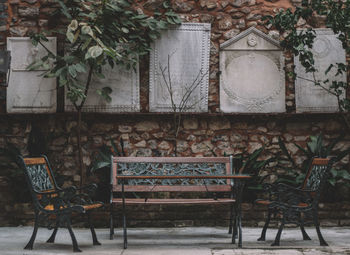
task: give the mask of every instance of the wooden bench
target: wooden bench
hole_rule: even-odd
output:
[[[238,246],[242,247],[241,212],[241,198],[244,182],[249,176],[240,174],[236,174],[232,162],[232,157],[112,157],[111,171],[110,224],[110,238],[112,241],[114,235],[113,214],[113,205],[122,205],[123,219],[124,249],[127,249],[127,233],[125,209],[125,205],[154,204],[229,204],[231,209],[230,216],[229,233],[232,233],[232,244],[238,236]],[[209,194],[209,198],[146,198],[130,198],[130,192],[145,194],[149,194],[149,192],[177,192],[183,194],[187,192],[205,192]],[[222,195],[219,198],[218,194],[226,194],[226,197]],[[115,196],[119,193],[119,197]]]

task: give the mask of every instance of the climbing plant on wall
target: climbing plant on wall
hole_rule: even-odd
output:
[[[82,157],[81,140],[81,112],[84,105],[93,76],[104,78],[102,66],[109,64],[112,68],[116,65],[122,65],[128,68],[134,68],[138,60],[138,56],[147,55],[150,49],[150,43],[158,37],[161,29],[165,29],[172,24],[179,24],[181,19],[171,10],[169,1],[164,1],[161,9],[155,10],[152,16],[145,15],[141,10],[137,10],[133,5],[134,1],[129,0],[74,0],[70,1],[56,0],[60,7],[58,11],[67,21],[67,27],[58,31],[64,35],[64,52],[62,56],[54,54],[47,49],[47,55],[31,65],[29,69],[44,67],[48,70],[43,76],[48,77],[58,77],[59,85],[67,90],[67,97],[72,103],[77,111],[78,121],[78,132],[79,163],[81,171],[81,184],[85,175]],[[42,42],[47,40],[48,33],[32,34],[32,40],[34,45],[40,44],[45,48]],[[111,100],[110,94],[113,88],[107,86],[97,91],[107,102]],[[85,77],[82,82],[81,77]]]

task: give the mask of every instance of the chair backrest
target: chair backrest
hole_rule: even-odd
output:
[[[314,191],[318,191],[321,187],[321,185],[323,181],[327,176],[328,172],[330,169],[330,159],[326,158],[313,158],[308,171],[305,177],[302,187],[302,189],[306,189]]]
[[[24,157],[20,157],[29,187],[31,191],[38,192],[45,192],[56,191],[57,187],[55,180],[46,156],[34,157]]]

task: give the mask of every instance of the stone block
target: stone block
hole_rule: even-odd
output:
[[[143,122],[138,122],[135,126],[136,131],[149,131],[159,129],[159,124],[157,122],[153,121],[141,121]]]

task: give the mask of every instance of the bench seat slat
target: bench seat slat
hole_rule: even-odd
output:
[[[152,199],[146,199],[148,200],[142,199],[126,198],[125,200],[125,204],[218,204],[229,203],[233,203],[236,201],[235,199],[225,198],[218,199],[216,200],[212,198],[204,199]],[[112,202],[118,204],[122,204],[122,199],[120,198],[113,198]]]
[[[230,192],[232,188],[230,185],[207,185],[207,187],[206,188],[203,184],[202,186],[196,185],[158,185],[154,186],[150,185],[125,185],[124,187],[124,191],[127,192],[208,192]],[[116,192],[121,192],[122,190],[121,184],[116,186],[113,186],[113,191]]]

